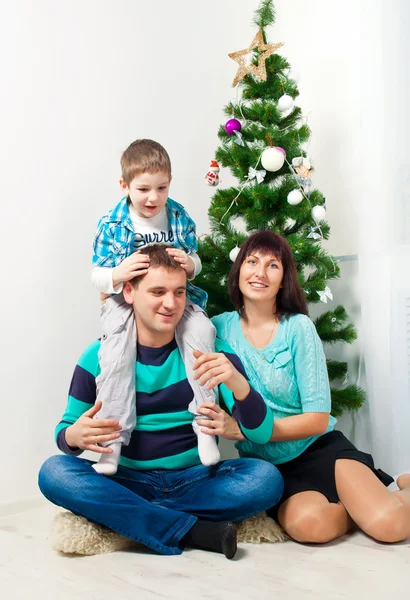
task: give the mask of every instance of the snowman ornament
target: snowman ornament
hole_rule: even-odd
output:
[[[213,186],[217,186],[220,180],[219,179],[219,174],[220,168],[218,163],[214,160],[212,160],[210,164],[209,170],[205,176],[205,180],[206,180],[208,185]]]

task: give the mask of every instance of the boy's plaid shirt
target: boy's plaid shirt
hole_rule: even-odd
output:
[[[101,218],[98,224],[93,244],[93,267],[107,267],[112,268],[118,265],[133,252],[135,234],[129,213],[128,198],[124,197],[114,208]],[[198,250],[195,224],[182,205],[168,197],[166,204],[169,223],[173,233],[174,239],[173,244],[189,254]],[[207,292],[187,281],[187,295],[191,301],[206,309]]]

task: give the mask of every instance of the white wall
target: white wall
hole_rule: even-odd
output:
[[[99,334],[98,299],[89,282],[92,237],[99,216],[118,201],[119,153],[136,137],[150,137],[162,142],[172,156],[174,180],[170,194],[185,205],[197,223],[199,233],[207,230],[207,211],[212,191],[202,180],[218,142],[216,132],[223,119],[222,107],[237,96],[231,85],[236,68],[227,53],[247,46],[254,34],[251,22],[258,0],[192,2],[188,0],[146,2],[142,0],[72,0],[68,2],[17,0],[0,7],[0,66],[2,90],[0,108],[2,176],[0,182],[2,217],[0,221],[4,269],[1,301],[2,361],[1,365],[3,434],[1,440],[9,458],[0,471],[1,503],[37,494],[36,475],[41,462],[55,450],[51,434],[64,408],[71,371],[83,347]],[[347,43],[347,35],[358,38],[360,27],[354,0],[347,0],[335,15],[334,3],[318,0],[307,4],[299,0],[276,0],[277,25],[269,34],[271,41],[286,41],[283,52],[300,73],[301,106],[311,114],[308,120],[314,133],[310,149],[316,167],[315,184],[327,195],[329,220],[333,228],[329,249],[334,254],[349,254],[357,252],[357,223],[352,216],[355,196],[348,172],[360,117],[355,98],[357,80],[355,43]],[[337,303],[358,305],[344,283],[335,299]]]
[[[158,0],[154,2],[130,0],[74,0],[64,3],[47,0],[18,0],[0,5],[0,66],[2,91],[0,103],[1,157],[0,196],[2,200],[1,232],[3,264],[3,281],[1,299],[2,363],[2,445],[8,456],[0,471],[0,503],[37,494],[36,479],[40,463],[55,450],[51,434],[63,411],[73,366],[84,346],[99,335],[98,298],[89,281],[92,239],[98,218],[119,200],[119,159],[122,150],[138,136],[158,139],[172,155],[174,178],[171,195],[187,206],[202,231],[205,227],[211,189],[205,185],[204,176],[217,144],[217,133],[224,105],[234,96],[230,86],[236,66],[226,55],[249,41],[252,34],[250,24],[256,1],[244,3],[240,11],[236,0],[198,2]]]

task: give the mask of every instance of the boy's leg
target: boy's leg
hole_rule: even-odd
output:
[[[119,467],[117,474],[109,478],[100,475],[93,469],[90,461],[72,456],[60,455],[49,458],[43,465],[39,474],[39,487],[44,496],[53,503],[99,524],[104,525],[120,534],[143,544],[157,552],[168,555],[181,554],[179,544],[182,537],[192,528],[196,521],[196,517],[171,508],[165,509],[155,503],[161,483],[159,475],[148,471],[140,472]]]
[[[199,407],[206,402],[217,402],[217,392],[213,390],[207,390],[195,380],[192,366],[196,359],[193,355],[194,349],[206,353],[215,351],[215,327],[202,309],[188,300],[186,306],[183,317],[177,327],[175,336],[181,355],[183,359],[188,380],[195,395],[188,408],[190,412],[197,416]],[[200,459],[203,465],[208,466],[215,464],[220,460],[220,455],[215,437],[202,433],[199,426],[194,419],[193,427],[198,439],[198,450]],[[201,420],[203,415],[200,415]]]
[[[120,437],[111,444],[113,452],[109,454],[102,454],[99,462],[94,465],[94,469],[99,473],[106,475],[113,475],[118,467],[122,444],[128,445],[136,423],[135,382],[136,347],[136,327],[132,306],[126,303],[121,293],[107,299],[101,310],[103,332],[99,357],[101,373],[97,378],[97,400],[102,401],[102,407],[96,417],[106,419],[117,419],[121,425]]]

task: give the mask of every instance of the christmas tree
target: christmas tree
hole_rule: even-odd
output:
[[[211,233],[198,240],[203,269],[195,282],[209,293],[208,310],[210,316],[233,309],[226,290],[227,276],[240,244],[254,231],[268,229],[285,236],[289,243],[296,261],[299,280],[309,303],[332,301],[332,293],[326,282],[339,277],[339,268],[335,259],[322,248],[322,240],[329,238],[330,229],[325,220],[325,200],[321,192],[313,187],[311,178],[312,167],[304,149],[310,136],[310,130],[300,108],[294,102],[298,95],[297,82],[286,59],[276,52],[283,44],[268,44],[265,29],[274,23],[274,11],[272,0],[263,0],[255,13],[254,23],[259,29],[249,47],[228,55],[239,64],[232,86],[240,85],[242,99],[226,106],[224,111],[229,120],[219,128],[218,135],[221,143],[216,152],[216,161],[212,161],[207,180],[210,185],[217,185],[219,166],[228,168],[239,182],[238,186],[225,189],[219,188],[213,196],[209,210]],[[332,388],[332,414],[337,416],[346,410],[357,410],[364,401],[364,391],[355,385],[347,385],[347,363],[328,359],[327,366]],[[338,306],[314,319],[318,334],[324,343],[353,342],[357,336],[354,326],[348,322],[348,316],[343,306]],[[243,226],[238,228],[238,218]]]

